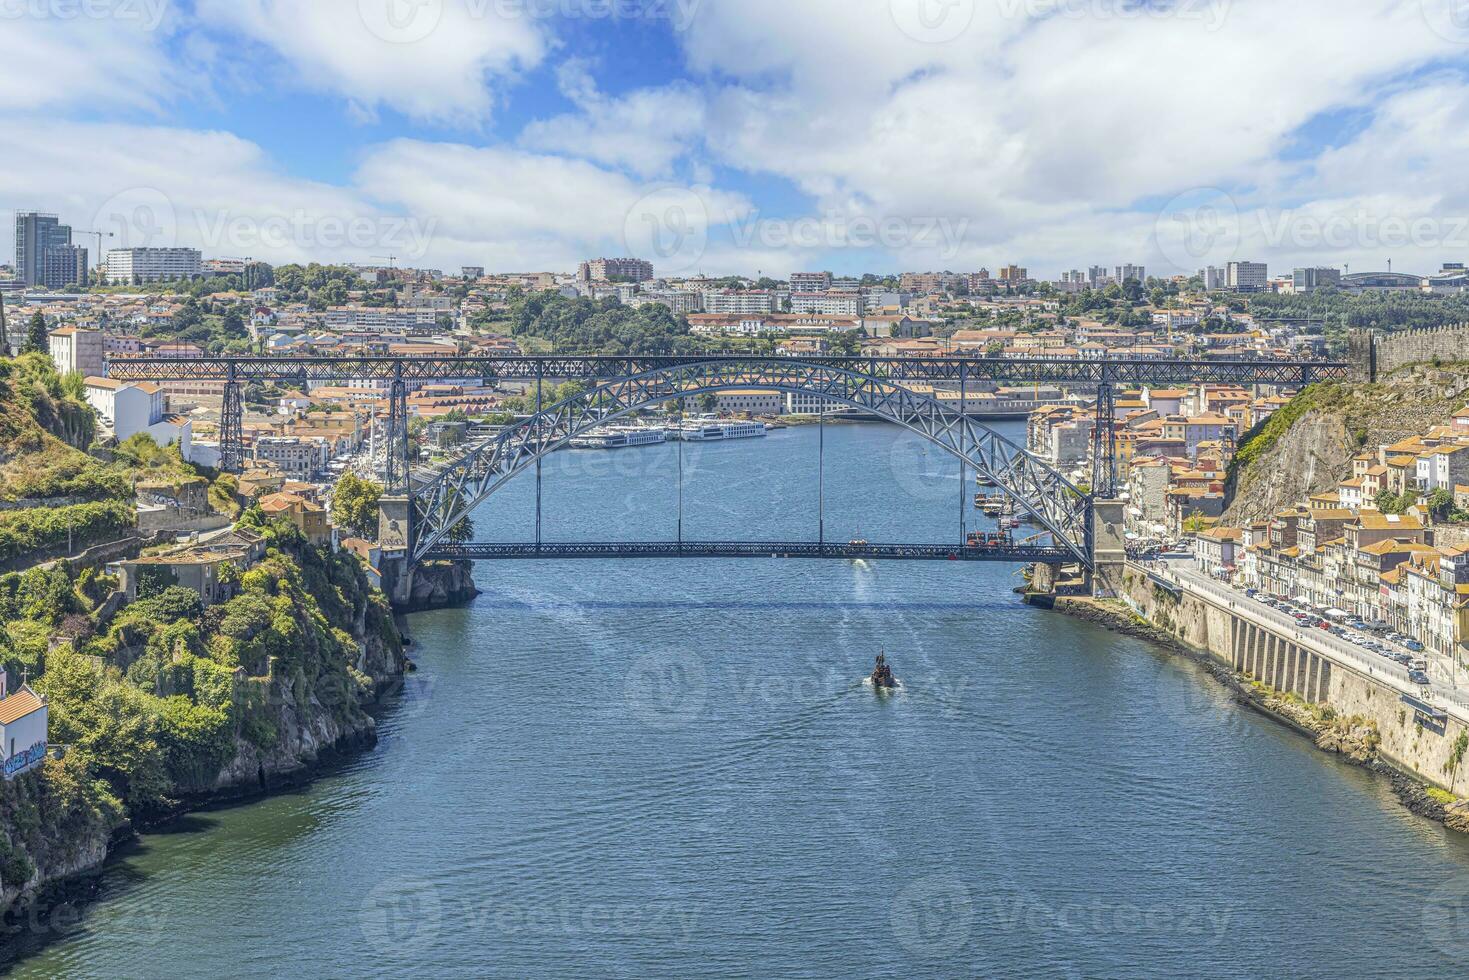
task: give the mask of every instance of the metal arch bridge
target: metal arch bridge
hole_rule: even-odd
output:
[[[982,382],[1021,384],[1052,383],[1096,392],[1092,485],[1103,498],[1115,487],[1115,398],[1118,387],[1196,383],[1295,386],[1349,378],[1347,363],[1312,360],[1159,359],[1114,355],[1100,358],[945,356],[791,358],[735,352],[695,355],[603,356],[275,356],[171,357],[163,356],[109,358],[108,375],[117,380],[222,382],[221,466],[236,471],[243,465],[243,386],[248,383],[309,385],[353,380],[381,382],[388,395],[388,487],[411,501],[408,535],[416,560],[449,552],[442,532],[467,492],[492,489],[586,428],[591,412],[604,412],[638,387],[647,404],[729,387],[759,386],[824,395],[914,429],[1014,493],[1022,508],[1052,535],[1056,554],[1089,561],[1091,502],[1051,469],[967,417],[962,405],[958,414],[900,387],[908,382]],[[570,379],[596,383],[597,407],[582,402],[555,407],[512,429],[518,438],[480,447],[438,478],[415,482],[410,471],[406,397],[411,386],[431,381],[462,380],[535,382],[538,409],[543,382]],[[741,366],[744,372],[719,387],[671,388],[673,377],[696,377]],[[843,547],[822,542],[812,545],[782,544],[766,553],[811,557],[854,557],[837,552]],[[951,557],[949,545],[881,545],[886,557]],[[742,548],[766,548],[769,543],[684,542],[670,547],[731,556]],[[525,545],[482,545],[479,557],[524,557]],[[795,388],[772,382],[771,373],[823,383]],[[643,548],[647,557],[662,556],[668,545],[615,545],[622,551]],[[547,548],[611,550],[614,546],[540,545],[535,557],[548,557]],[[1001,560],[962,546],[961,560]],[[424,491],[437,498],[431,507],[421,504]],[[420,536],[415,518],[430,532]],[[595,417],[600,424],[617,415]]]
[[[693,355],[606,356],[577,354],[481,356],[276,356],[170,357],[165,350],[161,356],[112,358],[107,361],[107,376],[121,381],[188,381],[222,383],[221,467],[236,472],[243,466],[243,385],[253,382],[300,386],[348,381],[378,381],[387,391],[389,404],[388,443],[399,448],[389,455],[389,484],[401,490],[407,479],[407,396],[410,386],[437,381],[464,380],[535,382],[538,393],[546,380],[573,379],[597,383],[719,360],[788,360],[739,352]],[[788,359],[896,382],[933,382],[1035,384],[1046,383],[1081,387],[1097,393],[1097,425],[1094,429],[1094,488],[1111,488],[1115,479],[1114,415],[1116,389],[1123,386],[1172,386],[1191,383],[1294,386],[1349,379],[1351,366],[1343,362],[1308,360],[1162,359],[1121,355],[1097,358],[952,356],[840,357]]]
[[[998,485],[1053,539],[1054,555],[1091,564],[1091,499],[1060,473],[983,424],[897,383],[819,363],[786,358],[745,358],[689,362],[607,382],[507,428],[493,439],[473,448],[425,481],[414,481],[409,494],[409,556],[414,563],[447,552],[440,546],[452,528],[514,477],[584,433],[651,405],[734,388],[753,388],[811,395],[858,409],[916,432]],[[828,545],[818,544],[818,553],[806,555],[801,545],[764,543],[755,554],[789,553],[813,557],[863,557],[830,554]],[[550,557],[542,544],[537,551],[507,546],[477,552],[482,557]],[[711,543],[701,553],[737,557],[733,543]],[[932,558],[950,556],[954,546],[929,546]],[[585,557],[584,553],[566,545],[565,557]],[[625,553],[631,546],[607,546],[607,552]],[[649,544],[649,555],[666,553]]]

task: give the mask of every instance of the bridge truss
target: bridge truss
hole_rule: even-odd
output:
[[[414,483],[410,496],[410,554],[415,562],[437,552],[450,530],[511,479],[581,434],[652,405],[734,388],[754,388],[818,396],[906,427],[955,456],[1013,496],[1018,506],[1049,534],[1060,554],[1090,563],[1091,521],[1090,498],[1058,472],[978,421],[897,383],[819,363],[785,358],[755,359],[745,358],[691,362],[614,380],[531,416],[470,450],[426,481]]]

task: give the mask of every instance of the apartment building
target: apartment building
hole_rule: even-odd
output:
[[[859,293],[845,293],[833,291],[820,293],[793,293],[791,299],[791,313],[796,314],[815,314],[820,315],[861,317],[865,311],[865,298]]]
[[[1231,261],[1226,268],[1226,288],[1236,292],[1260,292],[1265,291],[1269,283],[1268,268],[1267,264],[1247,261]]]
[[[654,277],[654,266],[648,261],[632,258],[600,258],[580,263],[577,278],[585,283],[623,280],[633,282],[651,281]]]
[[[202,271],[202,255],[198,250],[189,248],[131,248],[108,250],[105,261],[105,278],[111,284],[140,284],[171,281],[198,277]]]

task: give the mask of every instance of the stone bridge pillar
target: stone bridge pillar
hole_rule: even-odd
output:
[[[378,539],[381,552],[379,571],[383,589],[394,606],[404,606],[410,601],[413,587],[413,564],[411,560],[411,527],[409,498],[405,495],[385,495],[380,498],[379,533]]]
[[[1122,591],[1122,578],[1127,560],[1125,530],[1126,502],[1115,500],[1098,500],[1093,502],[1092,525],[1092,595],[1099,597],[1114,597]]]

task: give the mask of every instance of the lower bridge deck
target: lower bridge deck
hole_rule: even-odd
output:
[[[436,546],[424,556],[424,560],[532,560],[648,558],[781,558],[997,562],[1072,562],[1076,558],[1066,549],[1039,546],[971,547],[948,544],[892,544],[793,542],[719,542],[685,541],[679,542],[538,543],[476,543]]]

